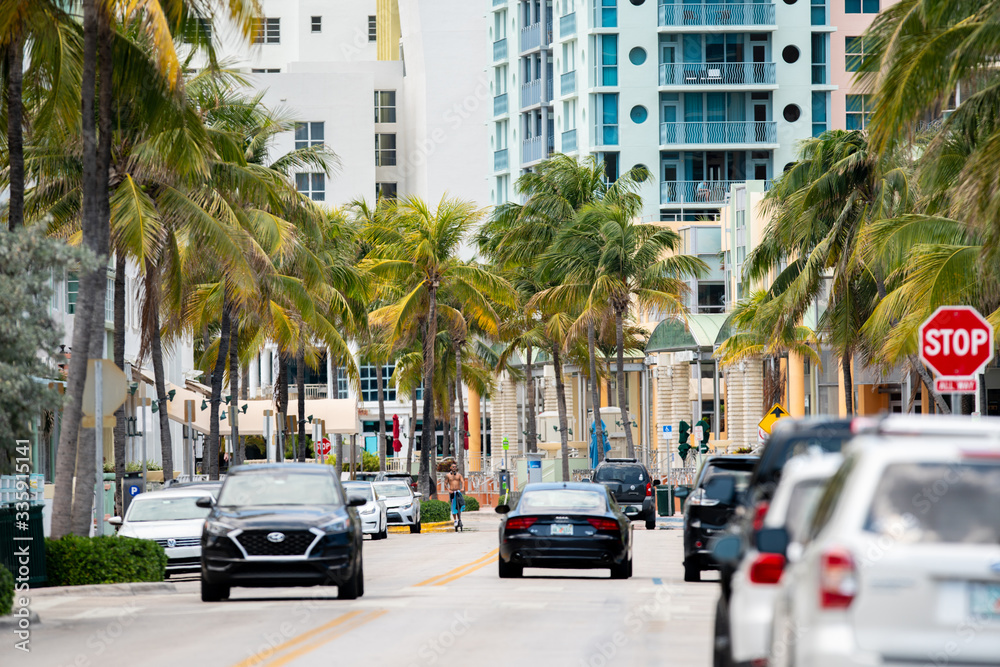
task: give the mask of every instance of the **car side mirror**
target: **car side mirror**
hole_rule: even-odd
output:
[[[505,504],[496,505],[495,512],[499,514],[506,514],[510,512],[510,507]]]
[[[658,479],[654,479],[652,483],[653,486],[656,487],[660,486],[662,483],[662,481]]]
[[[197,507],[203,508],[210,509],[216,504],[212,496],[204,496],[197,499],[195,503]]]
[[[416,498],[420,498],[424,495],[420,492],[414,492],[413,495]]]
[[[770,553],[786,555],[788,550],[790,539],[788,532],[785,528],[766,528],[758,531],[755,538],[755,545],[758,551],[765,553]]]
[[[713,559],[719,563],[733,565],[737,564],[742,551],[742,539],[737,535],[726,535],[715,540],[711,546],[711,551]]]
[[[365,505],[367,503],[367,499],[362,496],[352,494],[348,494],[347,505],[350,507],[357,507]]]
[[[107,520],[110,525],[118,527],[122,525],[123,521],[122,517],[118,516],[113,516]]]
[[[717,475],[708,480],[704,486],[705,494],[706,498],[717,501],[728,506],[732,504],[736,494],[735,478],[730,475]]]
[[[589,483],[593,481],[589,478],[583,478],[579,481],[583,482],[587,482]]]

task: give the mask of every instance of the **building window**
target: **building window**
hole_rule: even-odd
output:
[[[280,44],[280,18],[264,18],[262,19],[254,19],[252,25],[253,43],[258,44]]]
[[[79,279],[77,274],[73,273],[67,274],[66,291],[66,306],[68,314],[74,314],[79,290]]]
[[[827,24],[826,0],[811,0],[811,25],[821,26]]]
[[[380,182],[376,184],[376,199],[382,198],[389,199],[397,199],[397,183],[391,182]]]
[[[375,162],[376,166],[394,166],[397,164],[396,159],[396,134],[375,134]]]
[[[322,16],[311,16],[311,33],[322,33]]]
[[[297,190],[314,201],[325,201],[325,173],[300,173],[295,175],[296,185]]]
[[[828,129],[827,121],[828,117],[827,107],[828,93],[821,91],[812,91],[812,133],[813,137],[817,137]]]
[[[813,33],[811,41],[812,51],[812,83],[821,85],[827,83],[826,54],[826,35],[823,33]]]
[[[259,69],[255,68],[250,71],[255,74],[263,74],[280,73],[280,68],[275,68]]]
[[[376,16],[369,15],[368,20],[368,42],[377,42],[377,21]]]
[[[106,282],[105,315],[105,322],[110,323],[114,323],[114,312],[115,306],[114,302],[115,290],[115,279],[114,275],[108,275]]]
[[[365,402],[378,402],[378,395],[376,369],[375,365],[361,365],[359,369],[361,392],[361,400]],[[394,402],[396,399],[396,387],[391,381],[395,369],[395,365],[385,365],[382,370],[383,382],[383,400],[387,402]]]
[[[304,122],[295,124],[295,150],[324,145],[325,129],[324,122]]]
[[[856,72],[863,68],[866,55],[866,46],[862,37],[847,37],[845,44],[845,65],[846,71],[852,72]]]
[[[618,86],[618,35],[601,35],[601,53],[600,70],[598,80],[598,85],[603,86]]]
[[[618,128],[618,94],[603,94],[598,96],[599,103],[600,123],[598,137],[602,145],[618,145],[619,141]]]
[[[374,91],[375,117],[375,123],[396,123],[396,91]]]
[[[595,0],[595,10],[597,14],[595,21],[597,27],[610,28],[617,27],[617,0]]]
[[[854,95],[848,94],[846,97],[846,130],[863,130],[867,128],[869,122],[872,109],[871,95]]]
[[[869,14],[877,14],[880,10],[880,0],[845,0],[845,13],[850,14],[858,14],[862,13]]]
[[[182,40],[187,43],[210,43],[212,35],[211,27],[211,23],[208,19],[200,18],[193,18],[188,21]]]

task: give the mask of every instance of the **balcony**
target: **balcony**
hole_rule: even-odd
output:
[[[542,26],[541,22],[537,22],[521,29],[520,34],[520,51],[523,53],[540,47],[542,43]]]
[[[561,149],[562,153],[570,153],[575,151],[578,149],[577,136],[577,129],[562,132],[561,139]]]
[[[560,78],[560,94],[564,96],[572,94],[576,92],[576,72],[573,71],[562,74]]]
[[[500,116],[508,114],[509,108],[508,96],[505,92],[504,94],[498,95],[494,97],[493,112],[494,116]]]
[[[719,205],[727,203],[732,185],[745,183],[745,181],[733,181],[725,180],[717,181],[704,180],[700,181],[674,181],[660,182],[660,205],[691,204],[702,204]]]
[[[768,26],[775,25],[775,8],[773,3],[661,3],[658,8],[658,25],[662,27],[701,26]]]
[[[708,121],[706,122],[665,122],[660,125],[660,145],[684,144],[776,144],[776,123],[772,121]]]
[[[509,168],[509,158],[507,149],[499,150],[494,152],[494,172],[500,172],[507,171]]]
[[[507,2],[507,0],[492,0],[492,7],[497,8],[506,6]]]
[[[508,58],[508,49],[507,38],[493,42],[493,58],[494,62],[505,60]]]
[[[545,81],[541,79],[535,79],[535,80],[522,84],[520,101],[522,109],[536,105],[548,103],[551,99],[552,86],[550,81]]]
[[[574,12],[563,16],[559,18],[560,34],[560,38],[564,39],[575,35],[577,30],[576,19],[576,13]]]
[[[522,149],[521,160],[522,164],[526,164],[542,160],[544,156],[543,153],[543,145],[541,135],[522,141]]]
[[[660,65],[659,74],[659,86],[738,86],[771,85],[775,84],[775,63],[674,63]]]

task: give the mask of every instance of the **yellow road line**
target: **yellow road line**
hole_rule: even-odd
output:
[[[318,640],[294,650],[267,664],[267,667],[280,667],[307,654],[355,629],[373,621],[387,613],[387,610],[379,610],[369,612],[360,617],[354,618],[348,623],[332,632],[322,635]]]
[[[486,560],[486,561],[454,576],[444,579],[432,584],[434,586],[441,586],[465,576],[486,566],[491,564],[492,560]]]
[[[418,587],[430,585],[439,585],[432,582],[449,577],[462,570],[475,566],[481,566],[487,564],[483,561],[488,561],[499,553],[499,549],[495,549],[476,560],[462,565],[447,572],[430,578],[414,585],[414,587]],[[472,569],[479,569],[477,567]]]
[[[276,654],[337,626],[348,621],[363,613],[359,610],[346,613],[323,625],[301,634],[273,648],[264,655],[255,655],[233,666],[234,667],[253,667],[261,664],[268,660]]]

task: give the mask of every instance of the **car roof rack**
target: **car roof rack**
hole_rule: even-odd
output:
[[[606,457],[604,460],[605,463],[638,463],[638,459],[635,457],[622,458],[618,458]]]

